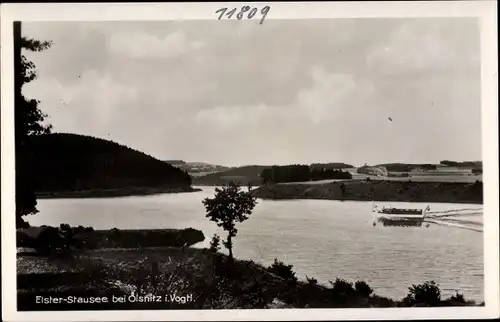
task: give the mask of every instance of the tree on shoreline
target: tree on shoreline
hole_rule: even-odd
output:
[[[36,182],[33,170],[33,161],[32,150],[30,144],[30,140],[32,136],[50,133],[51,125],[44,125],[43,123],[47,115],[42,112],[37,105],[41,102],[34,99],[26,98],[22,93],[22,86],[36,79],[37,75],[34,63],[28,60],[22,52],[25,50],[35,52],[40,52],[49,48],[53,42],[33,40],[21,36],[21,23],[17,21],[14,25],[14,50],[15,106],[15,138],[16,206],[16,224],[17,228],[22,228],[30,225],[21,218],[27,215],[35,214],[38,212],[35,191]]]
[[[237,232],[236,224],[247,220],[251,214],[253,209],[257,203],[256,198],[252,196],[250,191],[247,192],[242,190],[236,183],[232,182],[220,188],[218,186],[215,190],[215,196],[212,198],[207,198],[202,201],[205,207],[207,212],[206,216],[210,221],[214,221],[218,226],[223,228],[228,233],[227,238],[223,243],[229,252],[229,258],[232,263],[233,259],[233,245],[232,238],[236,236]]]
[[[413,285],[409,288],[409,292],[407,296],[401,301],[409,306],[438,306],[441,302],[441,292],[438,285],[433,281],[428,281],[418,285]]]

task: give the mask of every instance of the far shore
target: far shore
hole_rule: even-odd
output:
[[[400,202],[456,203],[471,204],[483,204],[483,184],[479,181],[472,183],[444,182],[417,182],[409,180],[405,181],[357,180],[344,180],[346,181],[334,182],[323,184],[277,184],[262,186],[252,191],[255,197],[263,199],[283,200],[290,199],[315,199],[349,201],[377,201]]]
[[[202,189],[190,187],[134,187],[130,188],[108,189],[75,190],[75,191],[40,192],[36,192],[36,196],[40,199],[52,199],[75,198],[111,198],[116,197],[139,196],[172,193],[185,193],[202,191]]]
[[[474,183],[456,182],[427,182],[407,180],[370,180],[352,179],[333,182],[282,183],[267,185],[253,186],[252,191],[254,196],[260,199],[272,199],[276,200],[293,199],[322,199],[346,201],[373,201],[451,203],[483,204],[482,182],[478,180]],[[200,192],[205,187],[216,187],[216,185],[210,185],[196,184],[195,187],[159,187],[149,188],[139,187],[115,189],[101,189],[53,192],[37,192],[37,198],[42,199],[99,198],[108,198],[134,196],[144,196],[162,194]],[[342,194],[341,186],[343,183],[346,187],[345,194]]]

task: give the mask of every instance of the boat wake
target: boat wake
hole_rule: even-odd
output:
[[[478,221],[470,220],[461,218],[466,217],[473,217],[478,216],[483,214],[483,209],[477,208],[465,208],[463,209],[455,209],[443,211],[429,212],[425,219],[426,222],[452,227],[471,230],[481,232],[483,232],[483,223]]]
[[[452,221],[444,220],[428,219],[424,219],[425,222],[439,225],[457,228],[465,229],[479,232],[483,232],[483,224],[481,223],[468,221],[464,221],[462,222],[458,220]]]

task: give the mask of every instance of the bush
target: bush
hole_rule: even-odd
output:
[[[308,284],[313,285],[317,285],[318,283],[317,279],[313,278],[310,278],[306,276],[306,281],[307,279]]]
[[[332,286],[332,292],[334,296],[343,297],[350,294],[354,293],[354,289],[352,283],[340,278],[336,278],[335,282],[329,281]]]
[[[434,281],[428,281],[424,283],[417,285],[413,285],[409,288],[409,292],[407,296],[403,299],[403,303],[409,306],[438,306],[441,302],[441,293],[438,285],[436,285]]]
[[[76,234],[81,233],[85,231],[85,228],[83,226],[79,225],[78,227],[74,228],[75,235]]]
[[[444,304],[448,306],[472,306],[476,305],[476,302],[472,300],[466,300],[463,294],[457,292],[449,298],[444,301]]]
[[[220,249],[220,241],[221,243],[220,237],[216,234],[214,234],[211,240],[209,249],[210,251],[215,253],[219,251]]]
[[[94,232],[94,231],[93,227],[85,227],[84,230],[84,232]]]
[[[35,239],[30,236],[24,232],[20,230],[17,230],[16,233],[16,246],[19,247],[24,247],[35,248],[36,246],[36,244]]]
[[[32,237],[23,232],[18,231],[17,239],[18,247],[30,247],[36,249],[40,254],[49,255],[74,255],[76,251],[89,247],[88,238],[83,238],[82,233],[88,231],[93,231],[92,227],[83,228],[83,226],[73,227],[67,224],[62,224],[58,227],[44,226],[40,227],[40,232],[36,237]]]
[[[62,232],[64,230],[53,227],[45,227],[36,239],[36,248],[40,253],[49,254],[59,254],[63,252],[67,249],[69,243],[66,237]],[[61,223],[61,228],[67,229],[66,225]]]
[[[460,303],[464,303],[466,302],[463,294],[456,292],[456,294],[450,297],[450,300],[454,302]]]
[[[71,230],[71,226],[68,224],[60,224],[59,230],[60,229],[62,231],[69,231]]]
[[[369,296],[373,293],[373,289],[364,281],[357,281],[355,284],[355,289],[358,293],[364,297],[371,297]]]
[[[375,294],[370,297],[370,303],[371,307],[395,307],[397,306],[397,302],[389,298],[376,295],[377,294]]]
[[[293,283],[296,283],[298,280],[295,274],[296,273],[292,271],[293,265],[287,265],[275,258],[274,263],[270,266],[268,267],[268,271],[284,279]]]

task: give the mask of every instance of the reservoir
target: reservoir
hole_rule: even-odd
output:
[[[320,283],[327,283],[339,277],[350,281],[365,280],[378,295],[399,299],[407,295],[409,286],[431,280],[439,284],[443,297],[447,297],[459,290],[468,299],[483,301],[484,276],[483,271],[483,233],[450,226],[432,224],[428,227],[394,227],[372,226],[372,202],[317,200],[260,200],[249,219],[237,226],[238,232],[234,240],[234,254],[236,258],[253,260],[267,266],[277,258],[287,264],[291,264],[299,279],[315,277]],[[215,224],[206,218],[202,199],[214,195],[214,187],[201,187],[201,192],[113,198],[79,199],[38,199],[39,214],[25,217],[31,225],[42,225],[59,226],[62,222],[75,226],[91,226],[95,229],[193,228],[202,230],[207,240],[194,247],[207,247],[213,234],[225,235]],[[483,208],[479,205],[430,203],[431,211],[466,208]],[[376,204],[413,208],[425,208],[427,204],[386,202]],[[465,220],[482,222],[482,215],[476,215]]]

